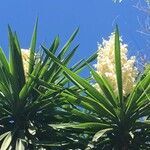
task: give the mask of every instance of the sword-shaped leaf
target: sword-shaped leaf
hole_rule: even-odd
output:
[[[31,74],[33,70],[35,63],[35,50],[36,46],[37,32],[38,19],[37,18],[36,24],[35,24],[33,32],[31,41],[30,46],[30,52],[29,65],[29,72],[27,73]]]
[[[23,86],[25,82],[25,78],[24,73],[23,65],[21,52],[18,40],[16,34],[14,36],[11,30],[10,26],[8,26],[9,36],[10,53],[10,71],[13,76],[14,80],[16,84],[13,86],[15,86],[14,89],[15,87],[18,94],[19,92]]]
[[[122,79],[122,72],[121,59],[120,44],[120,39],[118,26],[116,26],[115,37],[115,65],[116,73],[117,83],[119,96],[120,104],[121,108],[123,108],[123,94]]]
[[[0,62],[4,65],[8,72],[9,72],[9,65],[7,60],[3,52],[2,48],[0,48]]]

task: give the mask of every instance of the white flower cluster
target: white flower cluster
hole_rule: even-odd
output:
[[[23,64],[24,69],[25,77],[27,77],[27,75],[29,67],[29,63],[30,53],[29,49],[21,49],[22,56]]]
[[[28,49],[21,49],[23,64],[23,66],[26,79],[27,78],[29,69],[29,65],[30,61],[29,63],[30,59],[30,50]],[[34,54],[35,60],[35,64],[37,64],[40,60],[41,62],[40,56],[41,55],[36,53]]]
[[[113,32],[110,37],[109,35],[109,40],[105,40],[103,39],[102,45],[98,44],[98,53],[97,64],[95,64],[96,70],[98,73],[107,78],[113,89],[116,94],[118,93],[117,86],[116,74],[115,67],[115,56],[114,52],[115,46],[114,44],[115,40],[115,35]],[[128,53],[127,45],[122,43],[122,39],[120,37],[120,46],[121,54],[122,72],[123,90],[123,95],[126,96],[130,93],[133,88],[134,87],[136,78],[138,74],[138,71],[136,67],[135,66],[135,56],[132,56],[129,60],[127,57],[127,51]],[[94,86],[100,90],[100,88],[97,83],[96,85]]]

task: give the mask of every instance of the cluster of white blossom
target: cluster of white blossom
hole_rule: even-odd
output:
[[[116,94],[118,93],[116,76],[115,65],[115,50],[114,52],[115,46],[114,44],[115,40],[115,35],[113,32],[107,41],[103,39],[102,45],[98,44],[98,51],[97,64],[95,64],[96,69],[97,73],[103,76],[105,76],[111,85],[113,89]],[[122,43],[122,39],[120,37],[120,46],[121,54],[122,72],[123,91],[123,95],[126,96],[130,93],[133,88],[135,84],[136,78],[138,74],[138,71],[136,67],[135,66],[135,58],[133,55],[132,57],[128,59],[127,56],[128,48],[127,50],[127,45]],[[96,85],[94,86],[100,90],[100,88],[97,83]]]
[[[27,78],[29,69],[30,57],[30,49],[21,49],[22,56],[23,66],[26,79]],[[34,55],[35,59],[35,64],[37,64],[41,59],[40,58],[40,54],[35,53]]]
[[[22,57],[24,70],[25,76],[26,78],[28,73],[29,67],[29,63],[30,53],[29,49],[21,49]]]

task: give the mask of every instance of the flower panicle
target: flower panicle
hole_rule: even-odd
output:
[[[23,66],[26,79],[28,75],[29,66],[30,52],[30,50],[28,49],[21,49],[22,56]]]
[[[109,39],[107,40],[103,39],[103,40],[102,44],[98,44],[98,52],[97,63],[94,65],[98,74],[105,76],[111,85],[115,93],[118,94],[117,85],[116,73],[115,66],[115,55],[114,51],[115,47],[114,43],[115,39],[115,35],[113,32],[109,37]],[[127,44],[123,44],[123,41],[121,37],[120,38],[120,42],[121,60],[122,72],[123,90],[123,95],[126,96],[130,93],[135,85],[137,74],[138,76],[138,70],[135,66],[136,58],[135,56],[131,56],[128,60],[127,54],[128,50],[128,46]],[[96,88],[100,88],[97,83],[96,85],[95,83]]]
[[[23,66],[26,79],[28,76],[29,67],[30,59],[30,49],[21,49],[22,56]],[[41,58],[41,54],[36,53],[34,54],[35,60],[35,64],[39,63],[42,59]]]

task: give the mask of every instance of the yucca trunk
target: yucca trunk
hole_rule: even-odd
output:
[[[130,136],[129,138],[129,132],[125,129],[121,130],[123,131],[122,134],[121,140],[120,147],[121,150],[128,150],[129,148],[129,140]]]
[[[128,144],[129,146],[128,141],[128,139],[124,139],[124,142],[122,143],[121,150],[128,150],[129,148]]]

